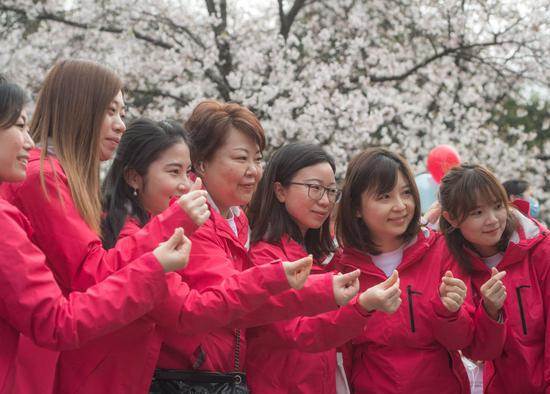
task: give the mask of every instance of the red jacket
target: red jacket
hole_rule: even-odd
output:
[[[275,297],[271,297],[261,307],[223,328],[193,337],[183,337],[166,329],[158,366],[162,368],[189,369],[216,371],[231,371],[235,369],[235,353],[237,338],[239,342],[238,366],[240,370],[245,363],[246,345],[244,329],[240,330],[240,336],[236,337],[236,328],[244,328],[268,323],[302,314],[310,315],[336,309],[332,287],[332,274],[309,277],[304,289],[297,291],[291,290]],[[193,243],[189,264],[180,274],[190,287],[200,290],[217,285],[226,278],[238,273],[250,265],[248,258],[248,221],[243,211],[233,208],[238,235],[237,237],[226,220],[212,206],[210,219],[204,224],[190,237]]]
[[[0,188],[0,192],[5,199],[20,209],[29,220],[34,231],[33,240],[46,255],[48,264],[62,289],[66,293],[77,290],[83,290],[103,279],[137,257],[152,250],[172,235],[175,227],[183,227],[186,233],[192,233],[197,227],[176,203],[163,213],[155,217],[139,232],[118,242],[114,248],[107,250],[103,249],[100,238],[93,232],[82,218],[74,203],[67,179],[59,162],[55,156],[48,156],[44,164],[44,178],[48,196],[43,192],[40,176],[40,149],[33,149],[30,153],[26,180],[21,183],[4,183]]]
[[[547,230],[528,218],[515,211],[519,224],[509,243],[502,260],[497,267],[499,271],[505,270],[507,273],[503,280],[507,290],[507,296],[504,306],[504,313],[506,317],[506,336],[500,354],[492,360],[485,363],[484,374],[485,392],[489,394],[498,393],[550,393],[550,346],[547,340],[550,335],[548,321],[550,314],[550,240]],[[490,270],[476,254],[468,250],[473,265],[472,280],[474,297],[479,304],[479,289],[490,277]]]
[[[4,235],[0,242],[0,393],[11,393],[13,389],[14,361],[19,339],[19,332],[27,335],[40,345],[55,349],[66,349],[79,346],[95,337],[124,326],[150,310],[159,301],[165,298],[167,294],[164,271],[152,253],[147,254],[84,293],[73,292],[67,299],[63,296],[51,272],[47,267],[44,255],[30,240],[32,233],[30,223],[17,208],[0,198],[0,232]]]
[[[117,243],[115,248],[108,250],[103,249],[101,241],[85,222],[74,204],[68,182],[60,163],[55,156],[48,156],[44,164],[44,178],[48,195],[46,196],[42,188],[40,176],[40,149],[33,149],[30,153],[26,180],[20,184],[7,183],[0,185],[0,192],[9,202],[18,207],[29,220],[34,231],[32,240],[45,254],[47,263],[64,294],[68,294],[72,291],[82,291],[105,278],[139,256],[154,249],[159,243],[167,239],[176,227],[184,227],[187,233],[192,232],[196,227],[179,206],[174,204],[162,214],[152,219],[144,229]],[[50,391],[45,386],[47,372],[55,369],[46,363],[51,359],[39,359],[42,352],[28,355],[26,359],[36,359],[35,368],[40,368],[45,381],[31,382],[35,387],[30,393]],[[97,355],[99,362],[102,356]]]
[[[403,258],[397,269],[399,273],[403,301],[399,309],[393,314],[375,313],[369,320],[368,326],[362,335],[353,340],[353,360],[351,386],[353,393],[469,393],[468,378],[457,350],[470,345],[474,330],[473,322],[466,308],[462,307],[455,313],[448,312],[439,299],[439,289],[442,276],[449,267],[440,263],[450,261],[448,252],[442,242],[436,242],[439,236],[426,229],[422,229],[417,235],[415,241],[404,249]],[[376,267],[368,255],[355,249],[344,249],[341,262],[348,272],[359,267],[362,272],[360,279],[362,291],[387,279],[384,272]]]
[[[336,392],[336,348],[362,333],[370,315],[355,300],[349,304],[334,311],[311,317],[301,317],[253,328],[247,330],[247,350],[246,361],[247,381],[252,392],[271,394],[279,393],[322,394],[331,394]],[[265,264],[275,258],[290,261],[304,257],[308,254],[300,244],[285,237],[279,245],[262,242],[253,245],[249,254],[252,262],[257,265]],[[312,269],[312,275],[326,272],[326,267],[316,263]]]
[[[116,332],[98,339],[79,349],[61,354],[57,369],[58,381],[55,393],[147,393],[159,354],[162,340],[161,328],[165,327],[181,336],[186,336],[204,332],[220,327],[253,310],[262,304],[271,296],[289,288],[281,263],[275,263],[245,271],[227,278],[218,285],[199,291],[190,289],[177,273],[169,274],[168,284],[170,295],[169,300],[159,306],[146,317],[138,320]],[[137,223],[129,219],[121,232],[121,237],[127,236],[139,230]]]

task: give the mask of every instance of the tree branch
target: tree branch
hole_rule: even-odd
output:
[[[442,51],[438,52],[419,63],[408,70],[400,74],[394,75],[378,76],[374,75],[369,78],[373,82],[379,82],[400,81],[405,79],[416,72],[420,69],[437,60],[449,55],[478,48],[501,45],[509,42],[499,42],[496,40],[488,42],[466,45],[450,48],[445,48]]]
[[[300,10],[305,6],[306,0],[295,0],[289,12],[285,14],[283,7],[283,0],[278,0],[278,5],[280,24],[280,34],[284,37],[285,41],[287,40],[291,27],[296,17]]]
[[[147,90],[141,89],[129,89],[129,93],[137,95],[150,96],[158,97],[158,96],[172,99],[180,103],[184,106],[190,103],[191,99],[187,97],[176,96],[172,94],[166,92],[159,89],[151,89]]]
[[[97,27],[92,24],[90,24],[74,21],[66,18],[60,13],[55,14],[47,12],[43,12],[35,18],[38,21],[51,21],[61,23],[73,27],[83,29],[96,29],[99,31],[117,34],[121,34],[125,31],[120,28],[112,26],[101,26]],[[158,39],[156,39],[138,31],[135,29],[130,30],[136,39],[144,41],[165,49],[172,49],[173,45]],[[26,11],[12,7],[0,5],[0,11],[7,11],[16,13],[28,19]]]
[[[205,0],[209,15],[214,16],[219,19],[219,23],[213,26],[216,45],[218,49],[218,61],[215,63],[220,75],[216,76],[211,70],[207,70],[206,74],[216,85],[220,94],[225,101],[231,101],[231,94],[233,90],[228,82],[227,77],[233,70],[233,63],[230,45],[229,34],[227,31],[227,7],[226,0],[220,0],[219,7],[219,15],[214,0]]]

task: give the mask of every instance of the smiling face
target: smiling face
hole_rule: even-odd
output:
[[[452,249],[461,250],[465,240],[483,257],[493,256],[500,251],[500,241],[508,239],[514,231],[515,221],[510,215],[506,192],[496,176],[488,168],[474,164],[464,164],[453,168],[445,175],[440,185],[439,197],[442,210],[441,228],[447,236],[447,241]],[[458,236],[449,236],[459,229]],[[468,261],[464,260],[463,264],[468,265]],[[460,255],[456,257],[460,260]]]
[[[135,187],[141,191],[140,195],[142,204],[146,210],[154,215],[160,214],[168,207],[170,199],[175,196],[179,196],[188,192],[189,188],[191,184],[188,177],[188,173],[191,165],[189,149],[183,141],[173,145],[162,153],[159,158],[151,163],[144,178],[140,179],[141,187]]]
[[[495,255],[498,251],[498,244],[506,228],[508,213],[505,204],[497,199],[491,199],[491,201],[484,201],[479,197],[477,205],[471,212],[467,212],[465,218],[460,222],[454,220],[447,215],[446,219],[455,227],[459,229],[466,240],[471,243],[481,256],[486,257]]]
[[[330,202],[326,190],[320,200],[313,199],[308,192],[309,187],[306,185],[321,186],[327,188],[336,189],[336,184],[334,171],[329,163],[326,162],[302,168],[294,174],[289,185],[284,187],[278,182],[275,183],[275,191],[277,199],[284,204],[287,212],[299,228],[303,237],[308,229],[319,229],[330,215],[334,207],[334,202]]]
[[[262,169],[261,164],[262,156],[259,146],[250,136],[232,127],[227,133],[224,142],[215,152],[210,160],[199,163],[197,170],[208,192],[223,216],[227,216],[230,206],[242,206],[249,203],[262,175]]]
[[[386,193],[378,194],[371,193],[367,190],[362,193],[361,198],[361,205],[360,209],[357,213],[357,217],[361,218],[370,231],[374,242],[378,245],[381,252],[386,252],[395,250],[400,247],[403,241],[402,238],[413,218],[415,211],[415,202],[411,188],[405,176],[398,170],[396,183],[392,190]]]
[[[29,153],[29,151],[35,145],[28,133],[27,112],[23,109],[15,124],[5,129],[0,130],[0,182],[18,182],[24,180],[26,176],[26,171]]]
[[[122,134],[126,128],[124,121],[125,115],[125,107],[122,93],[120,90],[109,105],[105,114],[100,131],[100,160],[105,161],[112,158],[120,141]]]

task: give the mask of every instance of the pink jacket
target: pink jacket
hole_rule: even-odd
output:
[[[351,374],[351,385],[353,393],[469,393],[468,378],[460,358],[458,350],[470,345],[473,337],[474,325],[467,308],[461,307],[457,313],[449,313],[439,299],[439,288],[442,276],[449,267],[440,263],[450,261],[444,242],[436,242],[439,236],[426,229],[422,229],[417,235],[416,239],[404,249],[403,259],[397,268],[399,272],[403,303],[394,314],[375,313],[369,320],[368,326],[364,333],[353,340],[353,364]],[[341,262],[347,272],[359,268],[363,272],[360,278],[362,291],[387,279],[384,272],[374,265],[368,254],[349,248],[344,250]],[[457,269],[452,269],[457,277]]]
[[[252,392],[271,394],[279,393],[324,394],[336,393],[336,348],[362,333],[371,315],[360,306],[356,299],[349,304],[336,310],[311,317],[301,317],[253,328],[247,330],[247,343],[246,367],[248,384]],[[308,255],[302,246],[285,236],[279,245],[262,242],[253,245],[249,254],[252,262],[257,265],[265,264],[275,258],[286,260],[295,260]],[[316,263],[312,269],[312,275],[326,272],[327,267]]]
[[[17,208],[0,198],[0,232],[5,235],[0,242],[0,393],[11,393],[13,389],[14,361],[19,339],[19,333],[27,335],[40,345],[55,349],[67,349],[77,347],[99,336],[120,328],[151,310],[155,304],[164,299],[167,293],[164,271],[152,253],[147,254],[84,293],[73,292],[67,299],[63,296],[51,272],[47,267],[44,255],[31,241],[32,232],[30,224],[26,218]]]
[[[310,276],[304,289],[297,291],[291,290],[270,298],[256,310],[222,328],[192,337],[183,337],[166,329],[158,366],[163,368],[216,371],[232,371],[237,368],[242,370],[245,363],[246,345],[245,330],[241,329],[238,336],[236,328],[246,328],[296,316],[300,314],[310,315],[336,309],[332,287],[332,274]],[[211,206],[211,217],[191,237],[193,244],[188,267],[179,273],[192,289],[202,290],[220,283],[226,278],[241,272],[250,265],[248,258],[248,221],[241,209],[233,208],[238,237],[233,231],[226,220]],[[236,356],[237,341],[239,350]]]
[[[549,323],[550,313],[550,240],[547,229],[516,211],[515,215],[519,223],[517,229],[509,243],[502,260],[497,267],[499,271],[505,270],[507,273],[503,280],[507,290],[507,296],[504,306],[504,313],[506,317],[506,335],[498,353],[485,363],[484,374],[485,392],[489,394],[514,393],[550,393],[550,340],[550,327]],[[469,250],[473,267],[471,275],[475,302],[480,305],[479,289],[490,277],[490,270],[476,254]]]

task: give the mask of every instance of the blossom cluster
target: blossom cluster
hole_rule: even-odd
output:
[[[435,146],[446,143],[456,148],[464,161],[486,164],[503,179],[523,177],[534,184],[546,221],[550,221],[550,182],[545,177],[550,168],[550,139],[538,144],[530,144],[536,135],[512,128],[503,136],[491,116],[501,109],[505,97],[523,101],[533,90],[547,92],[550,79],[550,5],[544,0],[507,1],[351,0],[272,2],[254,3],[225,0],[207,0],[200,2],[162,0],[151,3],[126,0],[82,1],[50,0],[4,0],[0,6],[0,69],[35,93],[50,66],[60,58],[74,57],[96,60],[113,67],[124,81],[130,116],[185,119],[197,102],[209,98],[240,102],[257,112],[266,131],[269,145],[266,156],[281,144],[298,140],[319,143],[336,158],[338,173],[341,177],[351,156],[367,146],[381,145],[402,152],[418,174],[426,169],[426,155]]]

